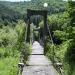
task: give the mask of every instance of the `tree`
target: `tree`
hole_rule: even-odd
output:
[[[75,26],[75,2],[73,1],[68,1],[69,9],[68,9],[70,20],[70,24],[71,26]]]

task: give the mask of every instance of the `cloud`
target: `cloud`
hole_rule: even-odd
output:
[[[30,0],[0,0],[1,1],[8,1],[15,2],[26,1],[32,1]]]
[[[62,0],[65,1],[70,1],[68,0]],[[75,1],[75,0],[71,0],[74,1]]]
[[[62,0],[65,1],[69,1],[67,0]]]

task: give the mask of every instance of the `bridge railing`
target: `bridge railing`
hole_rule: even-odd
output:
[[[52,60],[53,64],[58,70],[61,74],[61,75],[65,75],[64,74],[62,67],[62,63],[58,61],[55,55],[55,51],[53,39],[51,33],[48,23],[47,25],[47,29],[49,34],[49,38],[51,41],[51,43],[53,47],[52,46],[53,50],[52,48],[53,52],[53,56]],[[56,59],[56,60],[55,61],[55,59]]]
[[[25,41],[26,43],[27,35],[27,29],[28,25],[26,25],[26,29],[25,36]]]
[[[20,58],[18,65],[18,75],[22,75],[23,70],[24,66],[24,56],[22,52],[21,51]],[[26,42],[27,36],[27,29],[28,25],[26,25],[25,28],[25,35],[24,44]]]

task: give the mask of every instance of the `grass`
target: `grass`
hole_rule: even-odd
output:
[[[57,60],[61,62],[63,65],[64,75],[75,75],[75,68],[74,63],[72,64],[73,63],[69,64],[68,62],[65,58],[67,57],[65,56],[66,54],[69,50],[68,51],[69,44],[70,44],[72,40],[66,40],[68,41],[64,41],[62,44],[58,45],[54,45],[54,48],[55,58],[57,58]],[[47,51],[46,54],[48,57],[48,58],[52,60],[53,54],[53,50],[52,45],[48,42],[47,41],[46,50]],[[66,60],[66,61],[65,62],[65,60]]]
[[[26,30],[25,29],[26,25],[24,21],[20,20],[22,21],[18,21],[17,25],[14,27],[6,26],[2,26],[4,27],[0,29],[0,36],[1,34],[0,39],[0,75],[18,75],[18,68],[19,70],[18,65],[19,61],[20,63],[20,60],[21,52],[22,54],[24,57],[23,56],[25,63],[27,61],[30,51],[29,43],[28,45],[27,42],[25,46],[24,42],[25,44],[25,36],[26,38],[25,33]],[[23,50],[23,54],[22,52]]]
[[[19,58],[17,57],[13,57],[9,56],[11,57],[5,57],[7,58],[0,59],[0,75],[17,75],[18,71],[18,66]]]

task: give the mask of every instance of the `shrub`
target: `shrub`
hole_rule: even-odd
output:
[[[19,22],[18,20],[18,23],[15,28],[16,32],[17,30],[18,38],[18,43],[17,41],[18,50],[21,50],[22,48],[23,43],[25,40],[26,35],[25,37],[26,29],[26,23],[25,25],[24,21],[20,20]]]
[[[69,34],[63,31],[57,30],[55,31],[54,32],[54,36],[55,36],[60,39],[64,41],[68,39],[69,35]]]
[[[70,41],[70,42],[69,46],[65,55],[65,58],[68,63],[75,63],[75,40],[74,40]]]
[[[9,26],[7,25],[8,26],[3,26],[0,30],[0,66],[1,64],[0,69],[0,75],[17,75],[18,71],[18,66],[21,50],[22,52],[23,46],[22,48],[23,44],[24,40],[25,42],[25,23],[23,21],[19,21],[17,25],[14,27]],[[24,54],[25,52],[26,57],[25,60],[26,61],[28,57],[28,55],[26,55],[26,53],[28,54],[27,50],[30,50],[28,48],[30,47],[28,46],[24,47],[28,49],[25,49],[25,50]]]
[[[30,53],[31,53],[31,48],[29,43],[23,43],[22,50],[21,52],[23,56],[24,61],[25,65],[27,61]]]
[[[17,57],[7,57],[9,58],[0,59],[0,75],[17,75],[18,73],[18,65],[17,65],[19,61],[19,58]],[[10,61],[10,62],[9,63],[9,61]]]

